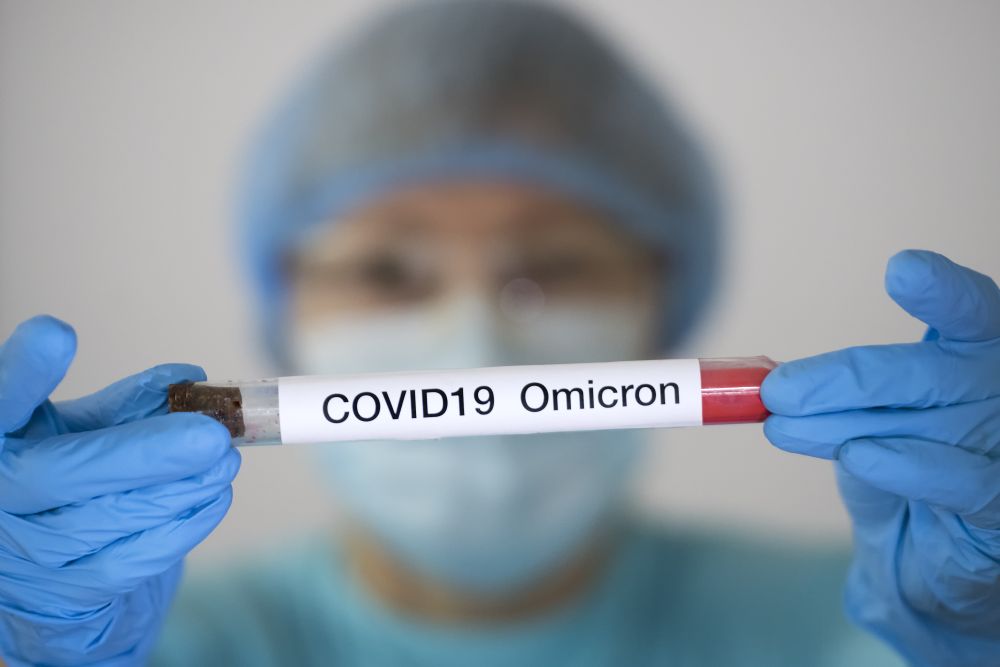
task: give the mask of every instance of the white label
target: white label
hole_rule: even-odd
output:
[[[284,444],[377,439],[425,439],[455,436],[702,425],[702,408],[700,367],[697,359],[553,365],[515,366],[461,370],[366,374],[320,377],[287,377],[279,379],[279,406],[281,437]]]

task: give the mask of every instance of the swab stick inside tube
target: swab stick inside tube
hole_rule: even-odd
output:
[[[677,427],[710,424],[761,422],[768,414],[760,399],[760,384],[776,364],[766,356],[717,359],[683,359],[502,367],[455,370],[290,377],[243,382],[205,382],[171,385],[167,396],[170,412],[197,412],[211,416],[228,428],[236,445],[292,444],[379,439],[425,439],[459,436],[609,429]]]

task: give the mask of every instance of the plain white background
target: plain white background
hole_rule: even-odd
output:
[[[896,308],[881,289],[884,263],[894,251],[910,246],[936,249],[994,276],[1000,275],[1000,134],[995,127],[1000,114],[1000,4],[983,2],[617,2],[566,2],[590,19],[675,97],[711,148],[728,187],[730,214],[722,292],[690,353],[711,356],[762,354],[785,360],[850,345],[915,340],[923,328]],[[95,2],[57,3],[0,0],[0,337],[32,313],[49,312],[74,323],[80,338],[79,357],[56,397],[73,397],[157,362],[200,362],[215,379],[255,377],[270,372],[255,343],[256,326],[231,239],[231,184],[247,137],[266,109],[321,46],[352,30],[381,3],[354,0],[281,2]],[[757,426],[661,432],[636,485],[636,497],[647,510],[683,522],[817,541],[847,540],[848,524],[837,497],[829,464],[777,452],[763,438]],[[223,525],[194,554],[199,562],[264,548],[330,521],[332,503],[308,470],[308,448],[246,450],[233,508]]]

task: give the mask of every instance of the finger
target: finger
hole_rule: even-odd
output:
[[[907,438],[858,439],[847,443],[840,450],[840,463],[847,472],[875,487],[913,501],[923,501],[959,515],[986,522],[993,527],[1000,527],[1000,461],[948,445]]]
[[[861,438],[910,437],[953,445],[958,445],[967,450],[984,454],[992,453],[994,448],[1000,447],[996,435],[1000,430],[1000,397],[991,399],[922,410],[892,409],[880,408],[794,417],[772,415],[764,422],[764,435],[776,446],[787,451],[822,458],[836,458],[842,445],[849,441]]]
[[[873,486],[848,472],[838,460],[835,464],[837,486],[845,506],[853,521],[853,530],[855,541],[862,541],[880,543],[884,540],[883,529],[898,520],[901,514],[905,512],[908,505],[907,499]]]
[[[129,422],[166,412],[166,400],[168,385],[177,383],[203,381],[207,378],[202,368],[187,364],[162,364],[123,379],[93,394],[74,400],[59,402],[56,407],[69,429],[75,432],[104,428]]]
[[[761,398],[768,410],[778,415],[799,416],[879,407],[922,408],[987,399],[1000,395],[1000,354],[982,354],[976,346],[949,345],[946,340],[902,344],[854,347],[783,363],[768,374],[761,385]]]
[[[64,574],[73,583],[88,582],[96,592],[103,594],[128,592],[146,580],[170,569],[210,534],[224,517],[232,502],[232,487],[227,487],[215,498],[163,524],[121,539],[93,554],[53,571]]]
[[[174,482],[146,487],[118,494],[111,494],[39,514],[16,515],[0,512],[0,548],[47,568],[55,568],[93,553],[117,540],[162,524],[187,511],[205,504],[223,492],[232,482],[240,466],[240,455],[236,449],[231,449],[216,464],[202,473]]]
[[[45,401],[63,379],[76,352],[76,334],[69,325],[53,317],[44,315],[32,318],[18,325],[7,341],[0,345],[0,435],[16,431],[27,423],[35,409]]]
[[[905,250],[889,259],[885,277],[885,288],[892,299],[911,315],[924,322],[948,339],[963,341],[982,341],[1000,337],[1000,289],[990,277],[957,264],[940,254],[923,250]]]
[[[178,480],[201,472],[215,464],[231,447],[229,431],[213,419],[194,413],[175,413],[85,433],[59,435],[18,448],[5,447],[0,453],[0,510],[16,514],[36,513],[110,494]]]

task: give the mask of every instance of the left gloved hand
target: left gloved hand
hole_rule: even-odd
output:
[[[890,259],[885,279],[887,292],[903,309],[932,327],[922,342],[850,348],[784,364],[771,373],[762,386],[762,400],[774,414],[764,424],[765,435],[776,446],[797,453],[836,459],[839,487],[854,524],[855,556],[847,583],[847,612],[860,624],[890,642],[912,665],[1000,666],[1000,290],[990,278],[928,251],[905,251]]]

